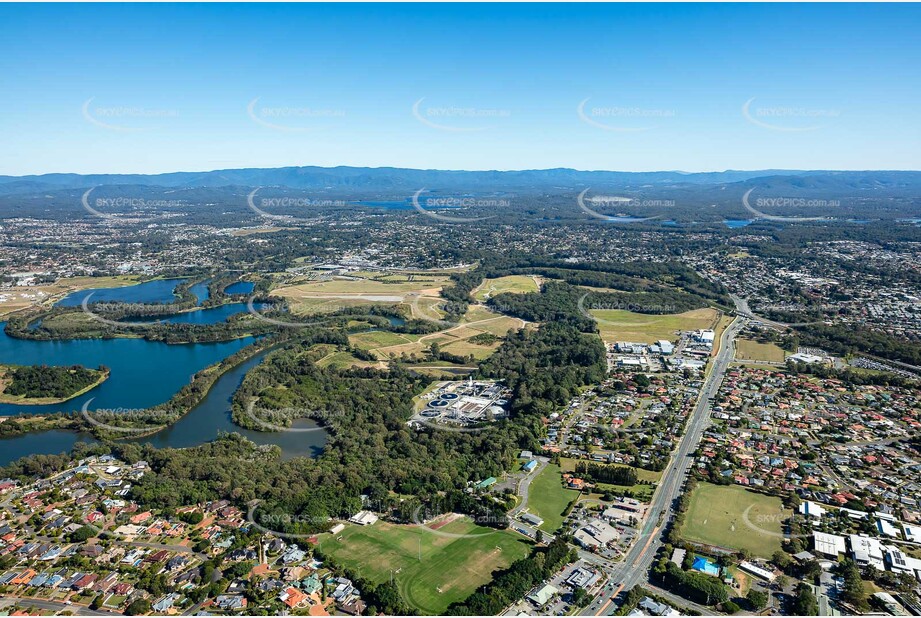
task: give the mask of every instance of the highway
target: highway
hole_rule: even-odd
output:
[[[747,317],[739,315],[721,335],[719,349],[706,376],[696,405],[689,418],[684,436],[676,449],[651,501],[647,519],[639,538],[627,553],[623,562],[605,568],[614,584],[613,590],[606,588],[595,602],[582,610],[581,615],[609,615],[617,609],[613,601],[620,592],[647,582],[649,569],[662,543],[661,530],[673,515],[673,505],[680,494],[692,462],[690,456],[696,449],[705,430],[710,424],[710,399],[717,393],[724,376],[734,356],[734,339],[747,322]],[[601,561],[593,561],[601,566]]]

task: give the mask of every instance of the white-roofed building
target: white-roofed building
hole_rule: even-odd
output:
[[[892,538],[900,538],[899,529],[889,520],[880,518],[881,519],[877,519],[876,526],[880,534]]]
[[[542,607],[554,596],[560,592],[556,587],[548,584],[526,597],[538,608]]]
[[[886,561],[892,571],[908,573],[914,575],[914,572],[907,560],[909,557],[898,548],[893,546],[885,546],[886,557]]]
[[[371,525],[377,521],[378,519],[377,515],[369,511],[360,511],[351,517],[349,521],[363,526],[366,525]]]
[[[804,501],[799,506],[799,510],[800,514],[813,519],[820,520],[826,513],[825,509],[817,503],[810,501]]]
[[[837,558],[838,555],[847,553],[846,540],[843,536],[819,532],[815,532],[813,536],[814,539],[815,551],[828,557]]]
[[[885,570],[882,547],[878,540],[865,535],[860,535],[850,534],[849,539],[852,556],[858,565],[862,567],[871,564],[880,570]]]
[[[748,561],[742,561],[739,565],[740,569],[765,580],[771,582],[773,582],[776,576],[772,571],[758,566]]]
[[[649,597],[645,597],[639,602],[638,606],[652,615],[659,616],[679,616],[680,614],[677,610],[664,603],[660,603]]]
[[[594,519],[574,533],[574,540],[580,545],[589,549],[595,549],[599,547],[607,546],[610,542],[618,540],[621,535],[615,528],[598,519]]]

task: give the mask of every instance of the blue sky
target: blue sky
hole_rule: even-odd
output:
[[[155,172],[297,165],[342,165],[458,169],[516,169],[562,167],[617,170],[830,169],[921,169],[921,37],[921,7],[914,5],[653,5],[355,5],[104,5],[0,5],[0,175],[58,172]]]

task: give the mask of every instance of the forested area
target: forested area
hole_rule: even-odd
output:
[[[511,403],[513,414],[548,414],[552,407],[566,403],[570,398],[578,393],[580,387],[603,380],[606,370],[606,355],[604,346],[598,338],[581,332],[571,324],[547,323],[537,330],[524,329],[510,334],[502,346],[481,365],[481,374],[486,377],[504,380],[514,395]]]
[[[846,355],[861,352],[914,365],[921,365],[921,342],[916,341],[853,325],[836,325],[814,324],[796,328],[796,332],[800,345],[819,347],[838,355]]]
[[[501,293],[489,298],[488,305],[497,311],[529,321],[542,322],[562,322],[571,324],[583,332],[597,332],[596,322],[589,312],[595,309],[616,309],[651,314],[664,314],[679,313],[708,306],[706,300],[675,289],[665,289],[647,292],[605,292],[591,291],[558,281],[547,281],[540,292],[520,293]]]
[[[634,469],[626,466],[609,465],[599,464],[582,461],[576,463],[575,471],[586,476],[590,481],[616,485],[631,486],[637,484],[637,474]]]
[[[16,367],[7,372],[9,382],[3,391],[7,395],[30,398],[62,398],[69,397],[97,382],[104,375],[108,373],[108,368],[101,366],[95,370],[89,369],[80,365],[62,366],[34,365]]]
[[[487,278],[496,278],[508,275],[533,274],[564,282],[581,296],[587,291],[574,286],[602,288],[606,291],[593,291],[584,306],[590,307],[592,303],[605,303],[646,313],[675,313],[708,306],[710,301],[721,304],[732,305],[721,284],[703,278],[688,266],[674,261],[658,262],[649,261],[576,263],[526,254],[514,254],[507,256],[492,255],[483,259],[476,269],[451,275],[452,284],[442,289],[441,296],[449,301],[449,313],[455,317],[462,315],[471,299],[470,293]],[[572,299],[563,299],[561,290],[555,290],[555,300],[567,302],[571,307],[564,306],[554,311],[551,302],[541,302],[541,307],[525,310],[523,304],[510,297],[522,295],[500,294],[490,301],[526,314],[557,316],[576,313]],[[524,315],[512,314],[525,319]]]
[[[685,571],[678,565],[668,560],[663,573],[657,567],[653,571],[662,586],[686,598],[701,604],[712,605],[728,601],[730,589],[717,578],[701,573],[693,571]]]

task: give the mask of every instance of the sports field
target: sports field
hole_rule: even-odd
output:
[[[774,362],[783,363],[785,358],[785,351],[773,343],[760,343],[752,340],[742,339],[737,339],[735,359],[741,361],[749,360]]]
[[[530,550],[530,541],[515,533],[478,526],[464,516],[448,516],[426,526],[400,525],[378,522],[370,526],[350,525],[338,535],[321,534],[320,547],[342,565],[377,583],[388,581],[392,573],[405,602],[428,616],[442,614],[449,605],[465,598],[492,578],[492,573],[527,555]],[[471,536],[455,537],[462,534]]]
[[[539,529],[549,532],[555,532],[562,524],[564,519],[563,513],[569,505],[573,501],[580,495],[577,490],[564,488],[562,484],[562,473],[559,465],[548,464],[530,484],[527,511],[545,520]]]
[[[485,279],[481,285],[474,291],[473,295],[476,300],[482,302],[501,293],[521,293],[536,292],[540,290],[537,282],[534,277],[523,275],[511,275],[492,279]]]
[[[719,314],[715,309],[705,308],[677,314],[654,315],[637,313],[624,310],[591,310],[590,312],[596,319],[602,339],[607,342],[627,341],[641,343],[653,343],[661,339],[675,341],[679,330],[692,330],[714,328]]]
[[[781,522],[792,514],[785,511],[779,498],[751,492],[739,486],[721,486],[702,482],[694,489],[681,531],[681,537],[686,540],[735,549],[747,549],[754,555],[769,559],[775,551],[781,548],[782,532]]]

